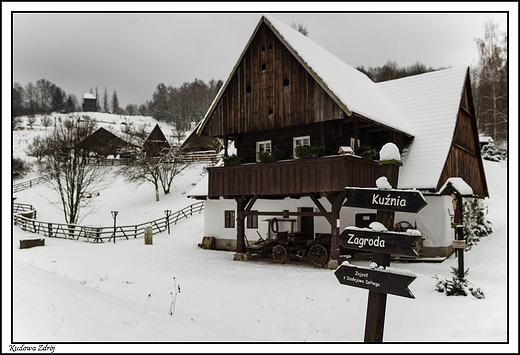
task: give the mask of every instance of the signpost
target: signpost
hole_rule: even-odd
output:
[[[382,342],[385,317],[387,293],[409,298],[415,298],[408,288],[409,284],[415,280],[416,276],[408,272],[404,272],[390,268],[390,254],[397,254],[419,256],[413,246],[422,235],[417,231],[413,234],[393,232],[380,232],[364,228],[348,227],[341,234],[339,239],[342,246],[351,249],[361,249],[373,252],[372,261],[377,264],[377,268],[363,268],[344,263],[336,269],[335,274],[341,284],[362,288],[369,290],[364,342]],[[364,208],[377,210],[376,220],[389,230],[393,229],[394,213],[399,212],[417,213],[428,204],[420,192],[416,190],[404,190],[377,188],[353,188],[347,187],[344,206]],[[398,166],[403,164],[394,158],[386,159],[382,157],[379,163],[382,167],[382,173],[387,179],[390,186],[396,186],[398,177]],[[393,143],[389,146],[385,145],[382,149],[388,148],[398,150]]]

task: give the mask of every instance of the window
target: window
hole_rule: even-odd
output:
[[[247,215],[246,221],[246,225],[248,229],[258,229],[258,215]]]
[[[293,140],[293,155],[297,146],[309,146],[310,144],[310,136],[303,136],[299,137],[294,137]]]
[[[353,150],[355,147],[356,139],[353,137],[351,137],[350,140],[350,145]],[[360,145],[360,141],[358,138],[357,142],[357,146],[359,149]]]
[[[225,228],[235,228],[235,211],[233,210],[226,210],[225,213]]]
[[[258,153],[263,152],[270,152],[272,151],[271,147],[272,147],[270,139],[269,141],[261,141],[256,143],[257,162],[259,161],[258,158]]]

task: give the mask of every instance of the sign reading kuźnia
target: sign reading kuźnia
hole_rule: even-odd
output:
[[[346,188],[347,194],[347,199],[343,206],[357,207],[380,210],[405,212],[416,213],[428,204],[427,203],[423,196],[419,191],[413,190],[389,190],[361,188]]]

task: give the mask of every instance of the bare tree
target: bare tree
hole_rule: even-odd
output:
[[[180,148],[175,147],[168,149],[164,150],[160,157],[159,170],[159,178],[164,194],[170,193],[171,186],[173,181],[175,177],[188,167],[188,164],[184,158],[185,156],[184,152]]]
[[[29,116],[31,117],[28,117],[27,123],[32,130],[33,128],[34,123],[35,125],[36,120],[37,119],[33,116]]]
[[[295,22],[292,22],[291,27],[301,33],[306,36],[308,35],[307,27],[300,23],[296,24]]]
[[[171,186],[174,178],[189,165],[184,158],[184,152],[178,148],[164,148],[160,153],[152,156],[142,149],[136,149],[131,164],[121,166],[117,174],[124,176],[126,180],[133,183],[140,184],[147,182],[151,183],[155,188],[156,201],[160,201],[159,190],[159,186],[162,187],[164,194],[170,193]]]
[[[52,125],[52,121],[50,117],[48,116],[43,116],[45,117],[41,118],[41,122],[42,124],[46,129]]]
[[[71,224],[77,224],[80,216],[80,204],[83,194],[100,185],[102,182],[107,170],[96,164],[91,164],[88,151],[78,148],[78,144],[85,138],[94,132],[96,125],[93,121],[80,120],[73,118],[67,118],[63,120],[59,119],[55,127],[53,132],[47,140],[47,148],[49,153],[39,166],[40,173],[48,176],[50,184],[59,196],[60,200],[59,204],[63,212],[66,223]]]
[[[177,140],[177,144],[179,144],[180,146],[181,140],[183,140],[186,134],[186,132],[182,130],[177,127],[173,127],[175,128],[172,128],[172,133],[173,137]]]
[[[49,146],[52,145],[48,142],[48,138],[46,139],[41,136],[37,136],[27,145],[26,152],[27,156],[33,157],[37,159],[37,164],[41,164],[42,160],[49,154]]]
[[[476,85],[474,85],[475,97],[478,119],[478,123],[480,131],[491,135],[495,142],[501,142],[507,140],[508,118],[508,67],[507,38],[506,34],[498,32],[498,24],[491,22],[487,22],[485,26],[485,38],[476,40],[479,51],[479,62],[475,77]]]
[[[124,176],[127,181],[139,185],[145,182],[151,183],[154,187],[155,191],[156,201],[160,200],[159,194],[160,164],[160,159],[156,157],[149,157],[143,149],[135,149],[133,153],[132,163],[127,165],[123,165],[119,168],[118,173],[119,175]]]

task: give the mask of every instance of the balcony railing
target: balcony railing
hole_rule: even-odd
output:
[[[375,187],[375,181],[380,177],[381,169],[377,161],[365,159],[356,156],[342,155],[306,159],[295,159],[263,163],[254,163],[208,168],[209,176],[208,194],[210,198],[222,197],[229,198],[250,195],[267,198],[288,197],[295,197],[313,194],[323,195],[328,193],[343,191],[345,187]]]

